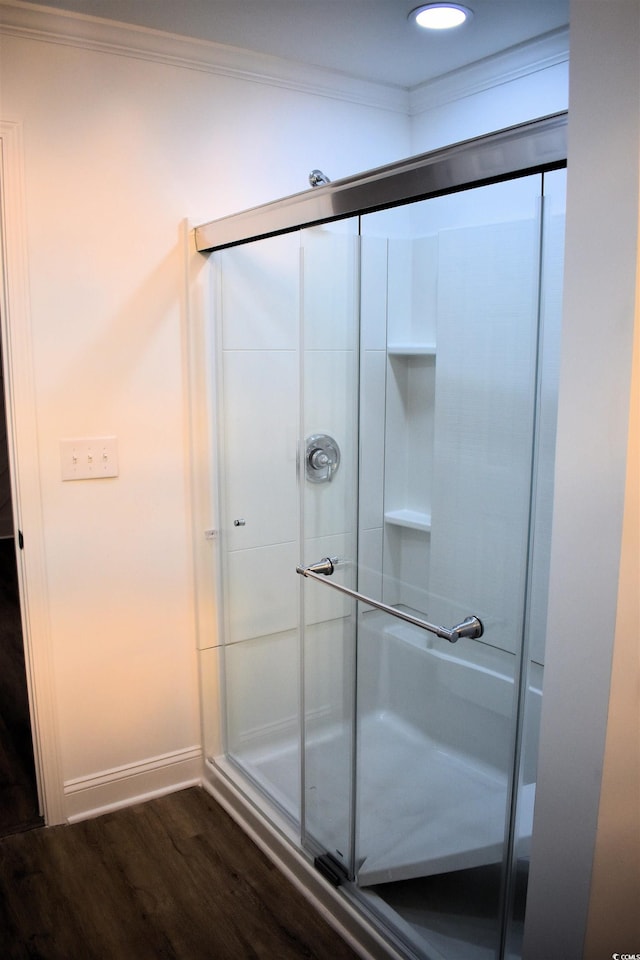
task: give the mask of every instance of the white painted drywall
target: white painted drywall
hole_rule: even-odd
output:
[[[606,744],[606,759],[616,765],[625,751],[632,772],[625,779],[636,784],[639,758],[631,737],[627,751],[624,746],[624,725],[638,723],[637,700],[623,689],[619,671],[638,676],[638,637],[616,632],[617,613],[635,609],[639,586],[629,574],[619,577],[623,537],[637,538],[637,513],[623,511],[628,460],[638,454],[628,435],[632,349],[636,311],[640,106],[640,8],[636,2],[575,0],[571,9],[571,80],[565,285],[549,615],[538,781],[524,954],[527,960],[572,960],[584,957],[595,839],[615,831],[615,804],[599,807],[609,701],[622,709],[625,722],[618,717]],[[627,944],[617,913],[602,911],[594,903],[590,942],[607,951],[587,954],[594,957],[637,951],[637,940]],[[630,881],[637,896],[638,876],[632,877],[640,842],[636,827],[626,827],[625,844],[629,858],[621,870],[607,873],[610,898],[627,904]],[[623,657],[610,690],[612,653]],[[609,859],[599,843],[599,868]]]
[[[494,74],[493,81],[485,74],[488,64],[471,67],[457,79],[449,77],[429,85],[425,91],[429,96],[417,101],[412,120],[412,153],[423,152],[567,109],[568,101],[568,74],[567,35],[562,32],[541,45],[537,53],[543,57],[539,68],[533,72],[522,71],[521,55],[514,51],[505,59],[501,71],[499,61],[492,64]]]
[[[97,776],[126,778],[137,765],[190,750],[200,742],[188,486],[183,228],[185,217],[202,221],[306,188],[308,172],[319,165],[335,178],[399,158],[408,152],[408,119],[400,113],[287,88],[173,65],[102,48],[37,40],[7,33],[1,36],[1,114],[23,124],[26,226],[43,516],[51,629],[64,780],[74,788],[74,814],[80,813],[83,784],[95,786]],[[121,473],[116,480],[61,482],[59,438],[110,434],[118,437]]]

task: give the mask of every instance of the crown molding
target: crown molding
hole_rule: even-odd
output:
[[[54,43],[160,63],[198,71],[373,107],[412,116],[568,61],[569,55],[569,29],[561,28],[426,82],[410,89],[358,79],[342,73],[229,45],[180,36],[166,32],[14,0],[0,0],[0,34],[26,39]]]
[[[409,104],[409,91],[401,87],[362,80],[342,73],[232,46],[180,36],[166,32],[14,0],[0,0],[0,34],[25,39],[54,43],[121,56],[156,62],[206,73],[275,86],[295,91],[383,109],[407,115]]]
[[[569,57],[569,28],[565,27],[548,33],[438,77],[412,88],[409,92],[409,115],[414,116],[453,101],[462,99],[568,61]]]

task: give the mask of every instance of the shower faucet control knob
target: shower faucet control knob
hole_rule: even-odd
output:
[[[340,452],[337,442],[331,436],[324,434],[315,434],[306,439],[305,451],[306,479],[314,483],[330,482],[340,463]]]
[[[323,469],[329,466],[332,462],[326,452],[320,449],[316,449],[311,453],[310,460],[310,465],[315,469]]]

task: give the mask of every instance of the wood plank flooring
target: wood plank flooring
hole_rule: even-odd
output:
[[[76,824],[44,828],[0,839],[0,957],[4,960],[259,960],[357,960],[355,954],[204,789],[196,787]]]

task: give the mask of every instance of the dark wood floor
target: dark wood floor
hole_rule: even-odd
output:
[[[13,538],[0,539],[0,836],[30,828],[42,822],[39,816],[27,691],[14,542]]]
[[[203,788],[195,787],[77,824],[38,829],[0,839],[0,957],[4,960],[200,960],[356,960],[356,956]]]

